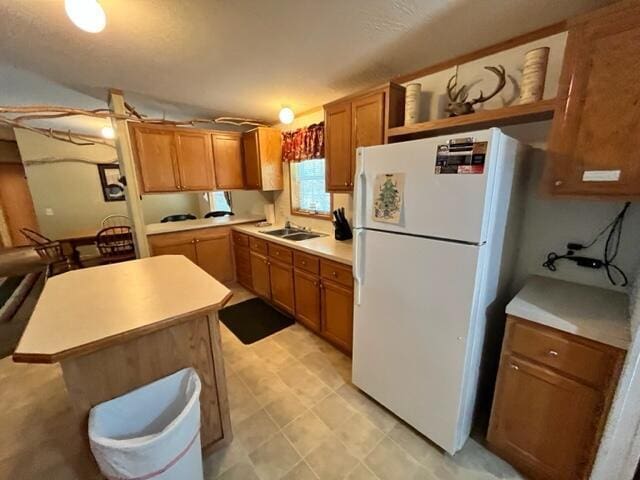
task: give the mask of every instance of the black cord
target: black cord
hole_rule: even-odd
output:
[[[568,259],[574,261],[582,266],[588,266],[592,268],[597,268],[604,267],[608,278],[611,284],[618,285],[615,278],[616,275],[621,277],[620,287],[628,285],[628,278],[622,269],[613,263],[619,252],[620,245],[624,220],[631,203],[627,201],[623,208],[613,220],[603,229],[586,245],[574,244],[576,248],[582,250],[590,248],[604,235],[608,232],[603,255],[603,260],[592,259],[584,257],[574,257],[574,251],[570,249],[563,255],[559,255],[555,252],[550,252],[542,266],[553,272],[557,271],[556,261],[563,259]]]

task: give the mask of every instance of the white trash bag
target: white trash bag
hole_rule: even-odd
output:
[[[200,432],[200,402],[201,382],[194,368],[187,368],[114,399],[100,404],[91,409],[89,420],[89,436],[91,449],[103,474],[110,480],[203,480]]]

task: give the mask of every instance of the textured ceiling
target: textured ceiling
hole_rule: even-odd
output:
[[[274,120],[281,105],[289,105],[299,112],[407,72],[555,22],[610,2],[602,0],[100,0],[107,14],[107,28],[100,34],[90,34],[80,31],[66,17],[63,0],[0,0],[0,62],[31,71],[76,90],[103,99],[107,87],[120,88],[133,97],[160,103],[173,103],[191,111],[239,115]],[[1,85],[3,89],[19,86]]]

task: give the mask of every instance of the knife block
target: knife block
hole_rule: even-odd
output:
[[[335,235],[335,239],[340,241],[352,239],[353,235],[351,229],[348,224],[344,225],[334,221],[333,223],[335,230],[334,229]]]

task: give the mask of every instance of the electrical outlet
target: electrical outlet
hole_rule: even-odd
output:
[[[45,215],[48,216],[54,216],[54,210],[51,208],[46,208],[45,211]]]

